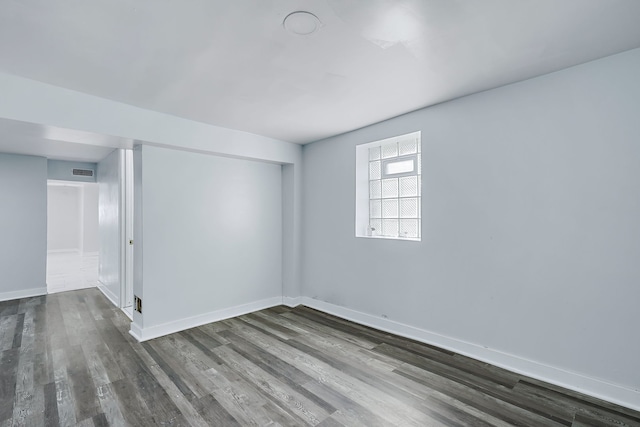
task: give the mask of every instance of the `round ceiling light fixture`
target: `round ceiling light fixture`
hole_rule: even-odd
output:
[[[303,11],[295,11],[286,16],[283,21],[283,25],[286,30],[295,35],[304,36],[312,34],[318,31],[321,26],[321,22],[317,16],[309,12]]]

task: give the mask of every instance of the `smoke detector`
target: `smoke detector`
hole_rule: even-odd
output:
[[[317,16],[309,12],[303,11],[295,11],[286,16],[283,21],[283,27],[293,35],[304,36],[312,34],[318,31],[321,26],[321,22]]]

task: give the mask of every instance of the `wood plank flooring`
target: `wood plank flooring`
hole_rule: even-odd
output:
[[[311,426],[329,427],[352,426],[640,426],[640,413],[537,381],[431,346],[384,333],[309,309],[278,307],[185,331],[139,344],[128,334],[129,320],[95,288],[0,303],[0,426],[184,426]]]

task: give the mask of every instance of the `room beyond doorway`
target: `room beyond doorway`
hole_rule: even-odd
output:
[[[47,272],[46,277],[48,294],[97,286],[98,277],[99,247],[98,214],[98,187],[97,183],[74,182],[49,180],[47,184]]]

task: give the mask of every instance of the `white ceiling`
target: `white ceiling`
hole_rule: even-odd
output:
[[[305,143],[344,132],[443,101],[528,78],[640,46],[640,0],[212,0],[6,0],[0,3],[0,71],[181,117],[298,143]],[[294,36],[286,32],[281,23],[286,15],[295,10],[312,11],[323,23],[321,30],[309,36]]]

